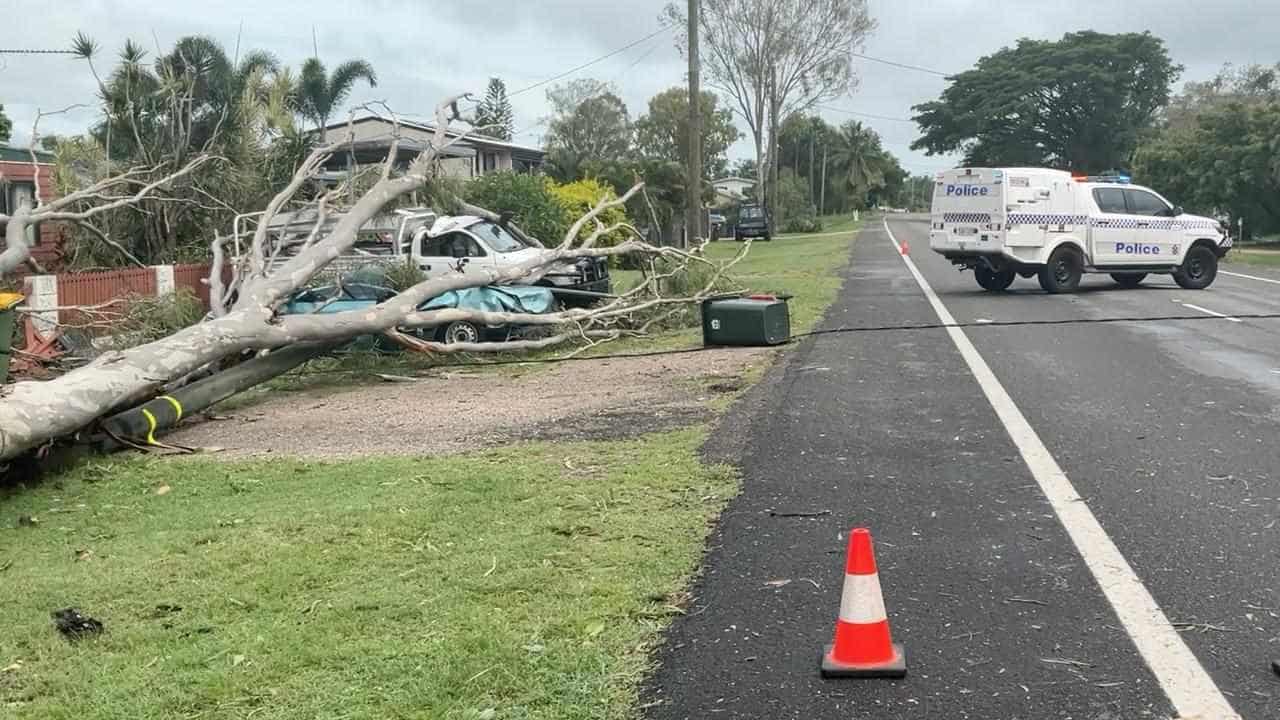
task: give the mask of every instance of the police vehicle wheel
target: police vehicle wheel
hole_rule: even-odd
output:
[[[1071,292],[1077,289],[1083,272],[1083,263],[1080,254],[1074,249],[1067,247],[1060,247],[1052,253],[1047,264],[1039,271],[1039,281],[1042,288],[1049,293],[1062,293]]]
[[[1114,273],[1110,275],[1117,284],[1124,288],[1136,288],[1146,276],[1146,273],[1138,273],[1124,274]]]
[[[1011,270],[1006,270],[999,272],[994,272],[988,268],[984,267],[976,267],[974,271],[978,284],[985,290],[998,292],[1006,290],[1012,283],[1015,279],[1016,273]]]
[[[465,321],[455,321],[446,326],[441,333],[440,340],[446,344],[463,343],[475,343],[480,341],[480,332],[478,327],[472,323]]]
[[[1181,287],[1187,289],[1205,289],[1214,281],[1218,268],[1218,258],[1212,250],[1203,246],[1195,246],[1189,250],[1180,269],[1173,274],[1175,281]]]

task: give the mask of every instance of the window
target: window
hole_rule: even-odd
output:
[[[1160,198],[1150,193],[1139,190],[1123,190],[1127,201],[1130,214],[1152,216],[1172,216],[1171,208]]]
[[[34,207],[35,203],[35,187],[33,182],[14,181],[0,182],[0,214],[10,214],[23,204]],[[38,241],[39,233],[37,227],[30,224],[27,229],[27,246],[35,246]],[[0,223],[0,232],[4,227],[4,223]]]
[[[484,153],[483,158],[483,171],[487,173],[495,171],[497,168],[497,153]]]
[[[484,239],[490,248],[500,253],[507,253],[523,249],[525,245],[499,225],[489,222],[481,222],[468,228],[474,233]]]
[[[484,257],[485,253],[474,239],[465,233],[455,232],[434,238],[424,236],[422,240],[421,255],[425,257],[446,257],[457,258]]]
[[[1093,190],[1094,198],[1101,212],[1111,214],[1124,214],[1128,213],[1125,202],[1124,191],[1116,188],[1097,188]]]
[[[742,209],[741,216],[744,219],[756,219],[763,218],[764,214],[763,209],[757,206],[747,206]]]

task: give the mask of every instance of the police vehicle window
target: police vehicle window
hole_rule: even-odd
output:
[[[755,219],[763,217],[763,210],[758,207],[747,207],[742,209],[741,216],[745,219]]]
[[[1153,194],[1138,190],[1125,190],[1124,193],[1127,200],[1130,214],[1153,216],[1164,216],[1171,215],[1171,209],[1159,198]]]
[[[1110,213],[1123,214],[1127,213],[1124,195],[1124,191],[1114,188],[1097,188],[1093,190],[1094,199],[1102,213]]]

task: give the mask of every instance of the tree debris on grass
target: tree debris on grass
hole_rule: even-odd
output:
[[[84,615],[77,608],[65,608],[51,613],[55,626],[62,635],[70,640],[78,640],[91,635],[101,634],[104,630],[104,626],[101,621]]]

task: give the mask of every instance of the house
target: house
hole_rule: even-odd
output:
[[[445,150],[441,165],[445,175],[453,177],[470,178],[498,171],[534,172],[542,166],[545,155],[543,150],[479,135],[463,135],[461,131],[449,130],[445,133],[449,139],[458,141]],[[329,142],[346,139],[350,133],[354,140],[348,153],[337,153],[325,167],[331,171],[346,169],[351,161],[362,165],[381,162],[389,150],[393,139],[394,125],[388,118],[369,115],[351,121],[331,124],[325,128]],[[397,165],[405,165],[430,145],[435,132],[434,125],[401,120],[400,125]]]
[[[711,183],[716,195],[713,205],[717,207],[726,207],[742,203],[750,197],[756,184],[754,179],[732,176],[715,180]]]
[[[38,175],[39,198],[46,201],[54,197],[54,158],[51,153],[36,151],[34,165],[30,150],[0,144],[0,215],[8,215],[23,202],[35,204]],[[29,230],[27,241],[31,249],[31,257],[43,266],[55,263],[61,256],[61,233],[56,223],[43,223]],[[6,223],[0,220],[0,236],[4,233]]]

